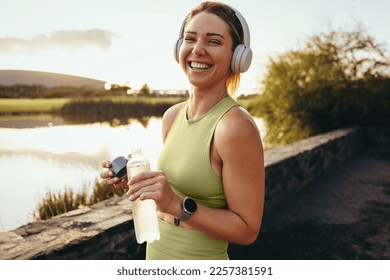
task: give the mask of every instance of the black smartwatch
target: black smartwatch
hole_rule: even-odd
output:
[[[184,221],[188,219],[191,215],[195,213],[197,209],[197,204],[195,200],[191,198],[187,197],[186,196],[183,200],[182,205],[182,214],[178,217],[174,217],[174,222],[175,226],[179,226],[180,225],[180,221]]]

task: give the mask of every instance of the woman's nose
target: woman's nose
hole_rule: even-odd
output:
[[[193,47],[192,53],[195,55],[201,56],[199,55],[205,55],[206,53],[205,46],[204,46],[202,41],[200,40],[198,40]]]

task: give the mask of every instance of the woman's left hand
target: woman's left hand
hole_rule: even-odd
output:
[[[172,189],[165,175],[162,171],[152,171],[150,172],[143,172],[131,178],[128,183],[129,190],[126,194],[130,195],[129,201],[134,201],[139,198],[142,200],[149,199],[153,199],[156,203],[158,210],[162,212],[172,214],[174,204],[172,202],[176,199],[180,198]]]

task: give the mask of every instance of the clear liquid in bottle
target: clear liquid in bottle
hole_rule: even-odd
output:
[[[150,199],[144,200],[142,201],[138,198],[136,201],[132,202],[132,208],[134,225],[137,243],[141,244],[145,242],[151,243],[155,240],[157,240],[160,238],[160,234],[158,225],[157,210],[156,205],[154,200]],[[131,151],[131,159],[127,163],[127,174],[129,180],[134,176],[142,172],[150,171],[150,164],[148,160],[143,156],[141,149],[137,149]]]

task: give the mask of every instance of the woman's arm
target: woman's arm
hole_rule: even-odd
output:
[[[212,236],[216,238],[239,244],[249,244],[254,242],[259,232],[262,219],[264,203],[265,181],[263,149],[259,131],[251,116],[246,111],[239,107],[234,107],[223,117],[218,125],[215,133],[214,142],[217,152],[222,162],[222,177],[226,199],[228,206],[228,210],[218,209],[212,209],[199,205],[196,214],[186,221],[188,225]]]
[[[222,118],[216,129],[214,140],[214,145],[222,163],[222,177],[228,209],[214,209],[198,204],[198,211],[187,220],[182,223],[218,239],[240,244],[249,244],[254,242],[259,232],[263,213],[264,201],[264,164],[262,143],[258,129],[252,118],[246,111],[239,107],[234,107]],[[132,178],[129,183],[131,199],[155,199],[159,211],[178,217],[181,213],[181,205],[183,198],[173,192],[163,172],[159,171],[155,171],[140,174]]]

